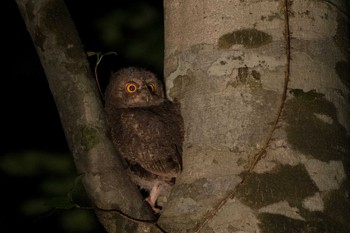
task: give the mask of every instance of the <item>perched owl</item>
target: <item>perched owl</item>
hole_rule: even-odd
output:
[[[156,202],[159,195],[166,195],[175,181],[175,178],[181,173],[182,167],[183,120],[179,112],[178,106],[165,98],[162,84],[153,73],[141,68],[130,67],[122,69],[112,75],[105,92],[105,108],[107,119],[111,132],[112,139],[115,146],[126,162],[131,180],[141,189],[146,190],[148,194],[147,201],[155,212],[159,212],[159,207]]]

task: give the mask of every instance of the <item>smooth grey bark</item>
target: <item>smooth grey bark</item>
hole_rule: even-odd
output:
[[[114,211],[102,211],[105,210],[117,210],[137,219],[149,220],[154,219],[150,209],[145,203],[135,185],[133,185],[124,171],[124,167],[112,145],[108,136],[103,108],[97,87],[89,67],[85,51],[63,0],[16,0],[17,4],[31,36],[43,67],[60,116],[68,144],[73,156],[78,173],[83,175],[83,183],[100,221],[108,232],[143,232],[150,229],[150,225],[139,224],[122,217]]]
[[[348,20],[345,11],[345,1],[265,0],[245,1],[233,0],[164,0],[165,20],[165,74],[168,96],[180,102],[185,125],[184,160],[184,169],[159,220],[159,224],[169,232],[346,232],[350,232],[349,169],[350,149],[349,58]]]

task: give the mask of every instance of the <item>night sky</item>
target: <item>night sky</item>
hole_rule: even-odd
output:
[[[22,230],[40,232],[104,232],[97,222],[92,212],[85,210],[63,210],[70,206],[64,203],[68,196],[73,192],[74,202],[80,205],[88,205],[79,185],[73,185],[78,177],[67,145],[56,108],[45,76],[29,34],[26,30],[25,26],[14,0],[3,0],[2,5],[2,61],[1,105],[3,109],[1,116],[2,130],[2,141],[0,149],[0,180],[3,185],[1,195],[3,204],[0,219],[0,226],[1,232],[18,232]],[[67,0],[67,4],[82,40],[86,51],[105,52],[116,52],[118,56],[110,55],[105,57],[100,66],[99,73],[102,84],[107,83],[109,73],[125,66],[136,65],[145,67],[155,72],[160,76],[162,72],[163,46],[163,17],[161,0],[102,0],[97,1]],[[89,61],[94,65],[92,57]]]

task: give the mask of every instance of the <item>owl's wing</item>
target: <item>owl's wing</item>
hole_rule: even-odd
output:
[[[165,177],[175,177],[181,172],[182,166],[182,153],[183,131],[183,121],[176,108],[170,101],[162,106],[158,106],[134,110],[130,109],[128,114],[121,120],[124,122],[123,127],[126,127],[125,132],[130,135],[129,143],[129,147],[122,153],[128,162],[135,167],[140,166],[147,171],[153,174]]]

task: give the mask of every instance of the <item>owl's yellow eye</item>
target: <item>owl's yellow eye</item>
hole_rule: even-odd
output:
[[[125,87],[126,92],[131,93],[133,93],[137,91],[137,87],[135,83],[128,83]]]
[[[154,92],[155,90],[155,84],[153,83],[149,83],[148,82],[147,87],[150,92]]]

